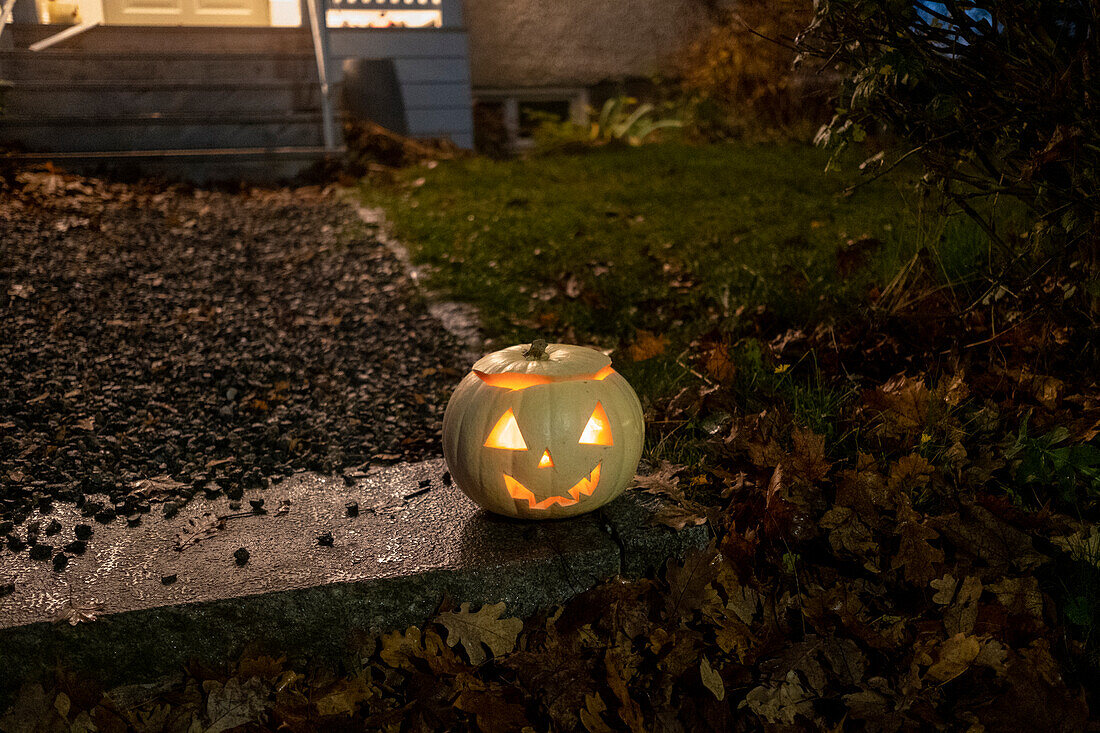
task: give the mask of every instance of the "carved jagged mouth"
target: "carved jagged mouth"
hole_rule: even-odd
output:
[[[568,491],[569,496],[552,496],[538,502],[532,492],[511,476],[503,474],[507,489],[511,497],[516,500],[526,500],[532,509],[547,509],[555,505],[566,507],[576,504],[582,496],[590,496],[598,486],[602,461],[600,461],[587,476],[583,477],[572,487]]]

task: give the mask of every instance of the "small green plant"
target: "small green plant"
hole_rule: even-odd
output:
[[[598,118],[591,123],[589,138],[593,143],[602,144],[618,142],[634,146],[643,145],[657,130],[683,127],[683,123],[679,118],[671,116],[660,118],[656,117],[657,109],[652,103],[638,104],[636,99],[624,96],[618,96],[605,101]]]
[[[1073,444],[1070,440],[1071,434],[1065,427],[1058,427],[1041,436],[1032,437],[1028,431],[1028,418],[1022,422],[1014,444],[1009,450],[1009,456],[1019,460],[1013,477],[1018,488],[1030,487],[1039,505],[1045,503],[1045,497],[1038,492],[1045,490],[1057,492],[1055,497],[1071,506],[1078,506],[1081,501],[1100,495],[1100,448],[1090,443]],[[1079,493],[1083,487],[1084,497]]]

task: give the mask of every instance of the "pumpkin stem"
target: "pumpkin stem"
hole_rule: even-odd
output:
[[[547,342],[542,339],[536,339],[531,344],[528,350],[524,352],[524,357],[529,360],[545,360],[549,358],[546,352]]]

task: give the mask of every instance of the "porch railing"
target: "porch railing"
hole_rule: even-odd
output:
[[[307,9],[321,94],[322,120],[322,131],[324,147],[328,151],[334,151],[338,148],[336,123],[329,79],[329,44],[326,3],[315,0],[306,0]]]
[[[0,10],[0,37],[2,37],[4,31],[8,24],[8,22],[11,17],[16,0],[5,0],[2,10]]]

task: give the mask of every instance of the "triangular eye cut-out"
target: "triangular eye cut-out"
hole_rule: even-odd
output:
[[[528,448],[523,438],[512,409],[508,409],[498,421],[490,433],[484,445],[486,447],[513,450],[527,450]]]
[[[582,433],[579,444],[587,444],[609,446],[613,445],[612,436],[608,418],[602,404],[598,402]]]

